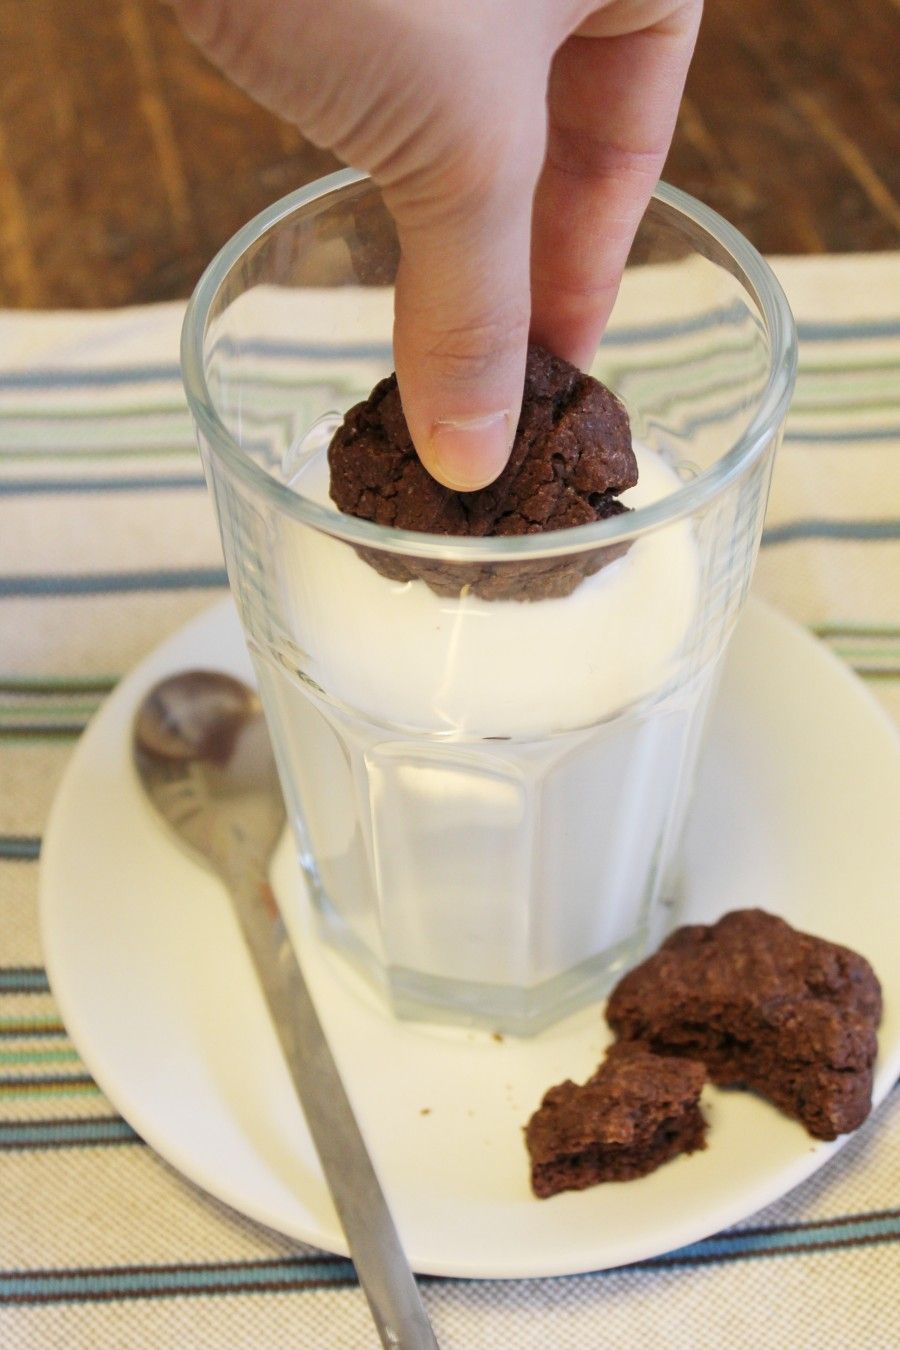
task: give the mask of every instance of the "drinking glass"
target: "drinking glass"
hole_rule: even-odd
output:
[[[513,537],[442,537],[390,528],[340,513],[329,499],[327,448],[340,417],[392,369],[391,331],[398,239],[377,187],[349,169],[297,191],[258,216],[226,245],[205,272],[188,307],[181,352],[187,393],[219,522],[229,581],[256,670],[301,864],[321,936],[375,984],[397,1014],[530,1034],[601,993],[675,922],[682,888],[679,851],[706,709],[754,568],[773,460],[795,378],[796,335],[784,294],[762,257],[720,217],[679,191],[660,184],[640,227],[612,317],[591,368],[626,403],[639,462],[640,483],[622,497],[630,512],[573,529]],[[302,895],[282,895],[282,906],[306,903]]]

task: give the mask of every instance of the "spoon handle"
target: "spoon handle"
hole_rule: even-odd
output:
[[[261,868],[234,868],[226,879],[242,933],[248,948],[339,1217],[359,1279],[383,1345],[394,1350],[437,1350],[438,1345],[383,1193],[271,889]]]

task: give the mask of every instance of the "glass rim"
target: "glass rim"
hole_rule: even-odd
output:
[[[266,234],[295,212],[370,179],[365,172],[345,168],[310,183],[273,203],[236,232],[207,265],[188,303],[181,335],[181,368],[188,406],[197,428],[212,451],[238,478],[268,499],[273,506],[312,527],[353,544],[409,556],[464,562],[510,562],[575,553],[625,542],[693,514],[759,458],[785,419],[793,389],[797,365],[797,336],[793,317],[782,287],[762,255],[722,216],[681,190],[659,181],[652,195],[712,238],[732,258],[736,275],[758,303],[770,342],[769,376],[747,428],[713,464],[660,500],[617,516],[563,530],[519,536],[481,537],[438,535],[383,526],[317,504],[276,479],[246,455],[217,414],[204,372],[203,345],[210,312],[223,284],[240,258]]]

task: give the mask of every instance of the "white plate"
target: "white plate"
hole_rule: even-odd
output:
[[[217,1197],[277,1230],[335,1252],[346,1251],[321,1173],[224,895],[214,880],[174,848],[142,798],[129,761],[129,721],[145,690],[162,675],[190,666],[211,665],[249,678],[249,664],[230,601],[203,615],[166,642],[117,688],[80,742],[59,791],[45,840],[41,873],[42,938],[52,987],[71,1035],[93,1075],[128,1122],[169,1162]],[[583,1080],[597,1064],[607,1035],[599,1007],[588,1009],[533,1040],[494,1040],[491,1035],[394,1022],[313,937],[305,903],[293,904],[303,964],[415,1270],[452,1276],[527,1277],[581,1272],[636,1261],[694,1241],[752,1214],[822,1166],[840,1144],[817,1144],[801,1128],[749,1094],[705,1091],[710,1128],[707,1151],[671,1163],[646,1179],[538,1201],[531,1197],[521,1129],[546,1087],[568,1076]],[[732,908],[760,904],[805,929],[856,947],[873,961],[887,994],[875,1093],[880,1101],[900,1071],[900,906],[897,901],[900,759],[892,726],[862,686],[812,638],[756,602],[741,620],[713,718],[688,838],[688,918],[707,921]],[[299,873],[285,842],[274,872],[279,896],[299,895]]]

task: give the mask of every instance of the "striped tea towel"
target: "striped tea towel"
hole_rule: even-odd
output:
[[[119,1347],[368,1347],[375,1336],[350,1263],[291,1243],[231,1212],[184,1181],[147,1148],[97,1089],[61,1025],[42,967],[36,920],[36,861],[51,799],[77,736],[119,677],[172,630],[220,595],[225,583],[217,534],[192,438],[177,367],[180,304],[100,314],[0,314],[0,1347]],[[423,1291],[443,1347],[574,1350],[586,1347],[886,1347],[895,1345],[900,1228],[900,1100],[896,1091],[836,1159],[796,1190],[737,1228],[640,1266],[588,1276],[512,1283],[428,1280]],[[755,589],[816,633],[854,668],[895,717],[900,710],[900,255],[776,261],[800,326],[801,374],[776,475]]]

